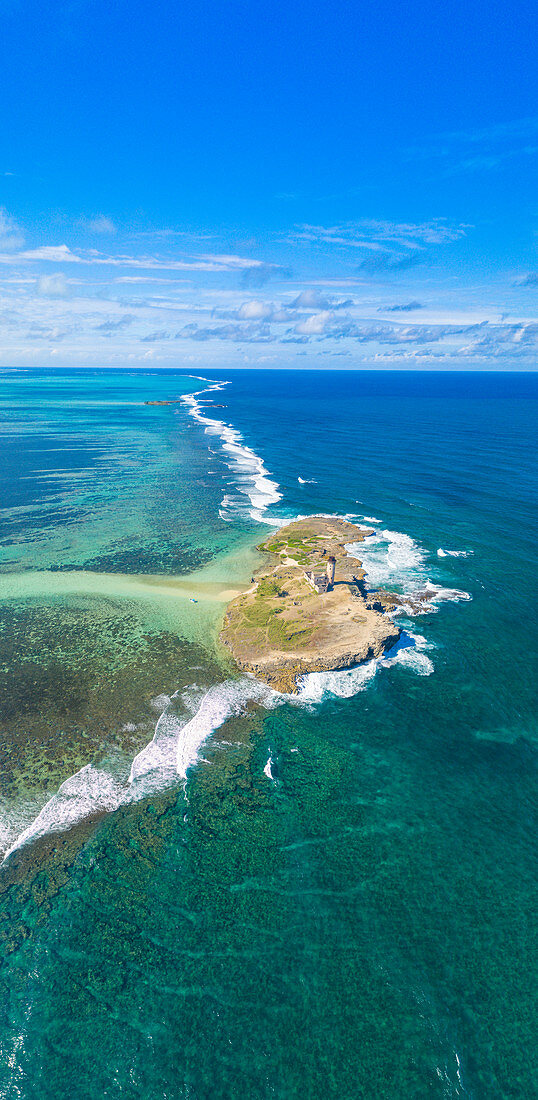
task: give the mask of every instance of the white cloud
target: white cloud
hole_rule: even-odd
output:
[[[421,223],[395,222],[371,219],[362,219],[333,226],[325,226],[306,224],[297,226],[287,239],[294,242],[325,244],[376,251],[381,250],[391,245],[407,249],[417,249],[429,245],[438,245],[453,242],[464,236],[469,226],[462,224],[450,224],[442,217]]]
[[[288,308],[292,310],[312,310],[318,312],[324,310],[337,310],[348,308],[354,304],[353,300],[349,298],[345,299],[339,299],[321,294],[319,290],[314,287],[301,291],[300,293],[294,300],[290,302]]]
[[[102,239],[63,237],[67,243],[24,244],[15,224],[4,211],[0,212],[0,277],[4,302],[0,318],[5,361],[16,363],[32,343],[33,353],[50,354],[50,341],[61,340],[64,360],[80,364],[98,359],[107,340],[107,361],[122,363],[141,358],[152,345],[155,362],[172,363],[178,355],[183,360],[205,341],[210,361],[226,360],[226,355],[253,357],[255,344],[284,361],[288,344],[291,354],[321,354],[353,354],[359,364],[377,353],[411,358],[425,355],[499,360],[518,356],[518,363],[530,363],[538,348],[538,330],[519,314],[510,301],[512,324],[505,325],[501,310],[506,308],[502,287],[497,295],[499,309],[491,309],[490,323],[479,328],[468,323],[486,320],[481,290],[473,290],[474,311],[456,281],[440,311],[428,304],[416,318],[420,282],[409,280],[410,289],[397,293],[364,278],[364,271],[397,273],[429,258],[433,250],[461,239],[468,229],[462,224],[450,225],[442,219],[415,223],[362,220],[329,227],[303,226],[301,239],[309,242],[313,272],[316,246],[340,265],[360,272],[360,278],[287,279],[285,289],[261,289],[270,274],[284,279],[284,268],[244,255],[200,249],[226,247],[224,240],[207,245],[181,241],[137,243],[133,235],[106,239],[111,230],[101,225]],[[252,241],[230,244],[251,251]],[[525,281],[534,285],[538,277],[531,272]],[[436,299],[433,282],[426,300]],[[59,223],[55,221],[56,240],[61,241]],[[271,291],[273,302],[260,297]]]
[[[8,213],[4,207],[0,207],[0,249],[5,249],[9,251],[18,249],[24,244],[24,237],[22,231],[13,218]]]
[[[408,154],[409,159],[431,160],[441,168],[444,176],[462,172],[488,171],[510,166],[511,162],[521,167],[522,158],[535,158],[538,154],[538,117],[530,117],[493,125],[472,131],[459,131],[440,134],[431,147],[409,149]]]
[[[131,325],[137,319],[131,314],[125,314],[117,318],[111,317],[95,326],[96,330],[103,333],[107,336],[109,336]]]
[[[327,299],[316,289],[308,289],[301,292],[290,304],[290,308],[302,309],[300,308],[323,310],[328,309],[329,303]]]
[[[363,229],[369,231],[378,241],[398,243],[408,247],[417,247],[417,244],[441,244],[453,242],[466,235],[466,229],[471,227],[466,224],[448,225],[446,219],[441,218],[422,223],[393,223],[385,221],[366,220],[360,223]]]
[[[116,231],[116,227],[110,218],[104,215],[99,215],[86,221],[86,224],[89,231],[93,233],[107,235],[113,235]]]
[[[62,262],[81,263],[82,261],[80,257],[69,249],[67,245],[46,246],[42,246],[38,248],[18,252],[15,257],[10,257],[8,262],[12,262],[14,258],[18,260],[33,261]],[[0,258],[5,261],[5,256]]]
[[[295,326],[295,332],[299,334],[308,336],[315,335],[321,335],[325,333],[330,325],[334,318],[333,312],[329,310],[324,310],[319,313],[313,314],[305,320]]]
[[[268,320],[272,318],[275,310],[274,303],[260,301],[258,300],[252,300],[242,304],[238,311],[238,318],[242,320]]]
[[[57,273],[49,275],[42,275],[37,282],[37,292],[40,296],[47,297],[66,297],[68,292],[68,281],[63,273]]]
[[[236,268],[240,269],[261,267],[265,266],[262,261],[231,254],[204,254],[201,258],[209,262],[214,262],[220,265],[224,265],[230,268]]]
[[[116,284],[153,284],[177,286],[178,285],[190,285],[190,280],[179,280],[174,278],[142,275],[133,275],[129,276],[116,276],[111,281]]]
[[[473,144],[480,144],[509,139],[522,139],[526,141],[538,134],[538,117],[534,116],[491,125],[472,131],[459,131],[440,134],[440,140],[444,142],[451,141]]]
[[[47,245],[8,254],[0,253],[0,263],[12,263],[16,260],[26,262],[42,261],[61,263],[68,262],[95,266],[95,265],[154,270],[202,271],[209,272],[244,271],[266,267],[261,261],[233,255],[204,255],[179,259],[155,256],[108,255],[95,249],[73,251],[65,244],[51,246]],[[8,247],[7,243],[0,238],[0,246]]]

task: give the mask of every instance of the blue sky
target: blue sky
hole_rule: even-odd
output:
[[[501,3],[327,4],[242,2],[184,4],[133,0],[61,0],[46,6],[33,0],[7,0],[3,7],[0,155],[0,363],[9,366],[160,366],[300,366],[534,369],[538,342],[538,85],[535,7]]]

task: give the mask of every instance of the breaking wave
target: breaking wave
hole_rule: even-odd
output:
[[[157,722],[152,740],[129,762],[123,757],[98,765],[87,764],[61,784],[57,792],[21,832],[13,821],[11,835],[5,837],[3,860],[27,844],[49,834],[65,832],[86,819],[106,814],[156,793],[185,783],[189,769],[199,760],[202,745],[231,718],[244,714],[251,703],[269,710],[284,704],[310,707],[331,697],[348,698],[364,690],[380,668],[387,668],[397,664],[419,675],[429,675],[434,667],[424,651],[429,645],[419,635],[403,634],[399,642],[385,656],[348,670],[309,674],[303,677],[298,695],[282,695],[251,677],[223,681],[204,691],[194,684],[187,690],[172,696]],[[264,771],[269,778],[274,778],[269,761]]]
[[[123,803],[124,785],[109,770],[88,764],[62,783],[57,792],[45,805],[37,816],[12,843],[5,853],[4,860],[15,851],[30,842],[50,833],[63,832],[87,818],[115,810]]]
[[[199,750],[204,741],[231,717],[241,714],[249,702],[256,702],[270,709],[279,699],[278,694],[257,680],[245,677],[238,680],[229,680],[213,686],[204,694],[194,715],[185,724],[167,709],[158,721],[153,739],[135,758],[132,765],[129,782],[139,787],[149,776],[151,784],[156,777],[162,778],[171,772],[182,779],[186,778],[188,769],[196,762]]]
[[[221,390],[229,382],[221,381],[210,384],[206,389],[182,397],[182,401],[188,408],[191,416],[204,427],[206,433],[220,438],[225,460],[234,477],[234,489],[224,494],[219,514],[222,519],[229,522],[235,519],[249,517],[255,521],[270,524],[279,522],[268,517],[266,512],[267,508],[279,501],[282,496],[277,482],[271,478],[262,460],[251,448],[246,445],[240,432],[222,421],[205,415],[200,399],[209,393]]]
[[[348,544],[345,550],[361,559],[366,575],[366,581],[369,589],[385,588],[398,590],[405,600],[395,614],[405,613],[412,615],[434,611],[442,601],[471,600],[471,595],[466,591],[437,584],[430,579],[426,551],[410,536],[404,533],[383,529],[365,537],[364,542]],[[451,552],[450,556],[463,556],[464,552]]]
[[[454,588],[450,588],[438,585],[428,580],[425,587],[426,591],[429,596],[429,601],[434,604],[439,602],[446,601],[456,602],[461,601],[468,601],[473,597],[466,591]]]
[[[367,575],[368,585],[372,588],[385,587],[392,584],[400,586],[402,590],[410,592],[425,584],[427,577],[425,567],[426,553],[410,536],[404,533],[383,529],[365,538],[363,542],[349,544],[346,548],[352,554],[360,558]]]
[[[425,651],[433,647],[423,636],[409,633],[404,631],[395,646],[382,656],[350,669],[307,674],[302,679],[298,697],[299,701],[306,703],[320,703],[327,697],[348,698],[364,690],[380,669],[399,665],[421,676],[430,675],[434,670],[433,663]]]
[[[48,834],[64,832],[88,818],[107,813],[185,781],[189,767],[196,763],[201,745],[232,716],[243,713],[249,702],[255,702],[269,709],[286,699],[254,679],[245,677],[238,680],[228,680],[213,686],[204,692],[195,685],[189,690],[173,696],[158,720],[152,740],[133,760],[130,767],[125,759],[120,758],[97,766],[89,763],[67,779],[26,828],[15,837],[5,852],[4,859],[28,843]]]

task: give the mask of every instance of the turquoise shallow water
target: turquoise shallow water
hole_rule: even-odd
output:
[[[534,1096],[537,1069],[536,984],[536,616],[534,594],[537,376],[229,372],[229,385],[206,396],[213,405],[146,407],[143,400],[180,397],[205,384],[178,375],[28,374],[4,377],[6,455],[12,461],[2,550],[4,711],[2,787],[13,836],[32,821],[63,780],[90,764],[101,793],[71,829],[45,830],[3,864],[0,903],[2,966],[0,1095],[7,1097],[516,1097]],[[311,684],[302,702],[277,705],[242,688],[215,643],[223,588],[249,578],[250,548],[265,529],[258,520],[322,511],[353,516],[376,530],[364,553],[371,582],[410,591],[435,583],[427,613],[403,622],[414,643],[384,666]],[[132,759],[151,739],[161,707],[164,712],[136,801],[124,797]],[[186,789],[175,769],[180,738],[201,749],[198,763],[187,763]],[[77,780],[70,803],[89,795]]]

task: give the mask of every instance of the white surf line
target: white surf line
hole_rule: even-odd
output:
[[[142,781],[149,778],[151,784],[154,779],[167,773],[184,780],[190,767],[197,762],[200,746],[231,717],[241,715],[250,701],[258,703],[269,709],[283,701],[284,697],[252,677],[243,677],[237,680],[228,680],[212,686],[203,696],[195,713],[190,719],[183,723],[168,708],[159,718],[153,739],[133,760],[129,781],[140,792]],[[148,788],[144,785],[143,794],[148,793]]]
[[[219,514],[222,519],[229,522],[234,519],[248,516],[258,522],[266,523],[270,525],[280,523],[268,517],[266,510],[270,505],[278,502],[282,496],[277,482],[271,478],[262,460],[251,448],[246,445],[240,432],[222,421],[204,414],[202,402],[197,399],[216,391],[231,383],[219,380],[203,390],[182,397],[182,401],[188,408],[191,416],[204,427],[206,433],[218,436],[222,442],[222,448],[229,469],[233,472],[236,489],[234,494],[229,492],[224,495]]]
[[[369,584],[372,588],[383,587],[391,583],[401,585],[405,591],[416,590],[418,584],[426,584],[427,576],[425,568],[426,553],[411,536],[404,533],[381,528],[365,538],[363,542],[346,544],[346,550],[360,558],[367,575]]]
[[[112,812],[130,803],[136,802],[186,780],[188,769],[197,762],[202,744],[231,717],[243,713],[251,700],[269,709],[284,702],[286,698],[253,678],[244,677],[238,680],[228,680],[213,686],[203,694],[195,685],[180,696],[187,712],[178,717],[172,708],[177,705],[178,695],[172,697],[157,722],[152,740],[132,761],[130,773],[116,774],[104,765],[87,764],[63,782],[56,793],[12,842],[5,852],[2,862],[25,845],[46,835],[65,832],[91,816]]]
[[[124,785],[106,770],[88,764],[62,783],[57,792],[45,805],[38,815],[14,841],[5,853],[2,862],[6,861],[10,855],[30,842],[48,834],[66,831],[86,818],[98,813],[110,812],[123,804]]]
[[[433,604],[444,601],[450,601],[455,602],[464,601],[468,601],[472,599],[470,593],[454,588],[450,588],[438,585],[429,580],[426,582],[426,592],[430,594],[428,598],[430,603]]]
[[[364,541],[344,544],[346,552],[360,560],[364,568],[369,589],[399,587],[404,597],[420,594],[424,597],[424,613],[438,610],[438,605],[444,601],[454,602],[471,600],[472,596],[466,591],[437,584],[429,578],[426,562],[428,554],[412,537],[405,533],[386,529],[379,529],[365,535]],[[315,516],[331,519],[344,519],[367,532],[373,531],[371,526],[366,527],[359,521],[367,518],[363,514],[349,513],[344,515],[319,511],[314,513],[298,514],[280,519],[274,523],[280,527],[298,521],[303,521]],[[395,615],[418,615],[417,608],[408,603],[396,609]]]

